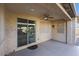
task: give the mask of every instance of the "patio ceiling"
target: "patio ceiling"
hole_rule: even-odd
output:
[[[39,3],[41,4],[33,3],[21,3],[23,4],[19,3],[17,4],[5,4],[6,10],[9,11],[17,13],[24,13],[32,15],[39,17],[43,17],[44,14],[48,14],[53,17],[54,17],[54,20],[66,19],[70,19],[66,16],[68,15],[65,15],[63,11],[54,3]],[[53,19],[52,18],[52,20],[53,20]]]

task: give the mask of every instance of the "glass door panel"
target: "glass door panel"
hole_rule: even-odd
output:
[[[19,24],[18,25],[18,47],[21,46],[28,44],[27,43],[27,25]]]
[[[23,19],[21,19],[19,17],[17,27],[18,33],[17,31],[18,38],[17,42],[18,40],[18,47],[26,45],[32,43],[36,41],[35,38],[35,21]]]
[[[29,31],[28,30],[28,35],[29,43],[31,43],[35,42],[35,25],[28,25]]]

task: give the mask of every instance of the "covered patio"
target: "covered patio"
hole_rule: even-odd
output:
[[[15,52],[14,52],[8,55],[13,56],[79,56],[79,46],[73,46],[66,44],[58,42],[53,40],[50,40],[39,44],[38,43],[38,48],[34,50],[31,50],[26,48],[22,50]]]
[[[19,4],[15,3],[15,4],[8,3],[6,4],[0,4],[0,34],[0,55],[6,55],[10,54],[11,55],[10,53],[12,53],[12,55],[30,55],[28,56],[33,55],[79,55],[77,52],[78,52],[78,47],[74,46],[76,41],[75,40],[75,18],[76,20],[75,15],[74,4],[72,3],[66,3],[68,4],[62,3],[35,3],[37,4],[33,3],[28,3],[30,4],[26,3],[22,4],[20,2]],[[33,46],[34,45],[38,45],[38,48],[34,50],[31,50],[25,49],[31,46]],[[62,43],[57,43],[60,42]],[[57,41],[59,42],[56,42]],[[66,50],[67,49],[69,50]]]

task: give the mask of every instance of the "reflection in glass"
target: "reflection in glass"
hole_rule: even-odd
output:
[[[18,34],[18,47],[22,46],[35,42],[35,21],[27,20],[18,18],[18,27],[17,25],[18,32],[17,36]]]

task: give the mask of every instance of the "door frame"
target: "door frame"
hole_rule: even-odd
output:
[[[34,20],[33,21],[35,21],[35,42],[26,45],[23,45],[24,46],[18,47],[18,35],[17,35],[17,40],[16,41],[17,41],[17,43],[16,43],[16,48],[15,51],[18,51],[26,48],[30,46],[31,46],[36,44],[38,44],[36,43],[36,21]],[[16,28],[18,28],[18,17],[16,22]],[[20,18],[20,19],[25,19],[25,18]],[[18,29],[15,31],[18,32]],[[28,19],[26,19],[27,21]],[[16,34],[17,34],[17,33]]]

